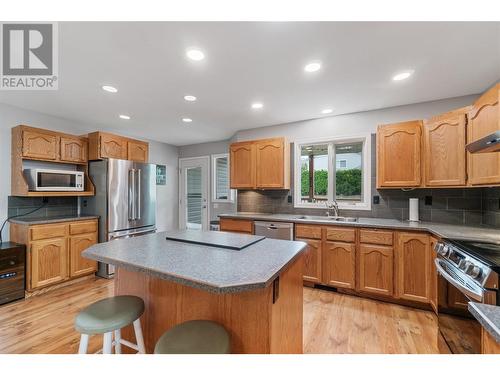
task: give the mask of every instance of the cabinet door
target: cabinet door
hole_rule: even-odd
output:
[[[256,143],[256,188],[268,188],[285,189],[285,144],[284,139],[280,138],[276,139],[263,140]]]
[[[127,159],[127,141],[120,137],[107,134],[100,134],[100,158],[106,158]]]
[[[88,274],[94,273],[97,269],[97,262],[93,260],[88,259],[81,256],[82,251],[93,245],[97,243],[97,233],[89,233],[72,236],[69,241],[70,245],[70,277],[78,277],[83,275]]]
[[[466,139],[466,110],[458,110],[443,115],[432,118],[424,123],[424,153],[425,175],[425,182],[427,186],[464,186],[466,182],[466,153],[465,149]]]
[[[297,238],[298,241],[303,241],[307,243],[307,248],[304,253],[304,270],[303,277],[304,281],[308,281],[316,283],[321,283],[321,240],[311,240],[307,239]]]
[[[51,239],[32,242],[30,247],[31,271],[31,289],[43,287],[60,282],[68,278],[68,265],[67,242],[67,238],[54,238],[56,239]]]
[[[452,285],[448,283],[447,286],[447,307],[450,308],[457,310],[468,311],[468,303],[469,301],[465,295]]]
[[[489,90],[478,99],[473,105],[469,115],[468,134],[468,143],[473,142],[487,135],[500,130],[500,107],[499,103],[500,89],[500,84]],[[491,152],[489,153],[481,153],[469,154],[468,164],[469,168],[469,183],[473,185],[479,185],[500,184],[500,152]]]
[[[245,220],[226,218],[220,218],[220,231],[252,234],[254,233],[254,222],[251,220]]]
[[[360,291],[389,296],[393,296],[393,251],[392,247],[373,245],[360,245],[359,256],[359,278],[358,283]]]
[[[326,241],[322,250],[323,256],[323,282],[328,285],[341,288],[354,289],[355,287],[355,244],[351,243],[333,242]]]
[[[56,160],[58,156],[57,147],[58,138],[54,135],[49,135],[39,132],[33,131],[29,131],[25,130],[23,133],[23,157],[38,159]]]
[[[252,142],[243,142],[239,143],[231,144],[230,149],[230,187],[234,189],[242,188],[243,189],[247,188],[251,189],[255,187],[255,144]]]
[[[421,135],[422,121],[411,121],[397,124],[379,126],[377,132],[377,183],[378,187],[415,187],[420,186],[422,182],[421,173]]]
[[[147,162],[148,160],[148,156],[149,148],[148,144],[144,142],[132,141],[128,141],[127,148],[128,146],[128,160],[131,160],[139,162]]]
[[[88,144],[86,140],[81,139],[61,137],[60,140],[60,160],[63,161],[74,162],[79,163],[83,163],[87,162],[88,158]]]
[[[435,266],[435,261],[437,254],[435,250],[435,246],[438,240],[431,236],[430,243],[430,262],[429,266],[430,270],[429,289],[429,301],[433,310],[437,315],[438,297],[438,277],[437,270]]]
[[[396,284],[397,297],[406,300],[429,303],[429,298],[430,282],[429,277],[430,255],[431,257],[428,234],[410,233],[398,233],[398,240],[396,250],[397,273]]]

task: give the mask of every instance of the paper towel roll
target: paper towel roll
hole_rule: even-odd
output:
[[[417,198],[410,198],[409,201],[409,221],[419,221],[419,199]]]

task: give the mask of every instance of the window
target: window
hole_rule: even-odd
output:
[[[296,141],[295,146],[295,186],[300,186],[300,190],[295,188],[295,207],[325,208],[325,201],[337,200],[340,209],[370,209],[371,172],[370,167],[370,135],[361,137],[330,139],[326,141],[308,142]]]
[[[229,158],[228,154],[220,154],[218,155],[212,155],[212,178],[213,182],[212,195],[212,202],[232,202],[234,199],[234,190],[229,188]]]

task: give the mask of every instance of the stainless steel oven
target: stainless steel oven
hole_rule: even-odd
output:
[[[439,331],[452,353],[459,354],[473,354],[481,352],[481,327],[479,323],[468,311],[468,301],[497,305],[499,301],[498,280],[498,274],[495,270],[495,265],[482,258],[482,253],[479,248],[466,241],[447,240],[436,244],[437,255],[435,263],[438,274],[438,319]],[[484,247],[485,243],[473,243]]]

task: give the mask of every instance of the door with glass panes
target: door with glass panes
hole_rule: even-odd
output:
[[[209,179],[209,161],[208,157],[198,157],[200,158],[179,159],[180,176],[179,197],[179,225],[180,229],[187,229],[208,230],[209,226],[209,207],[208,203]]]

